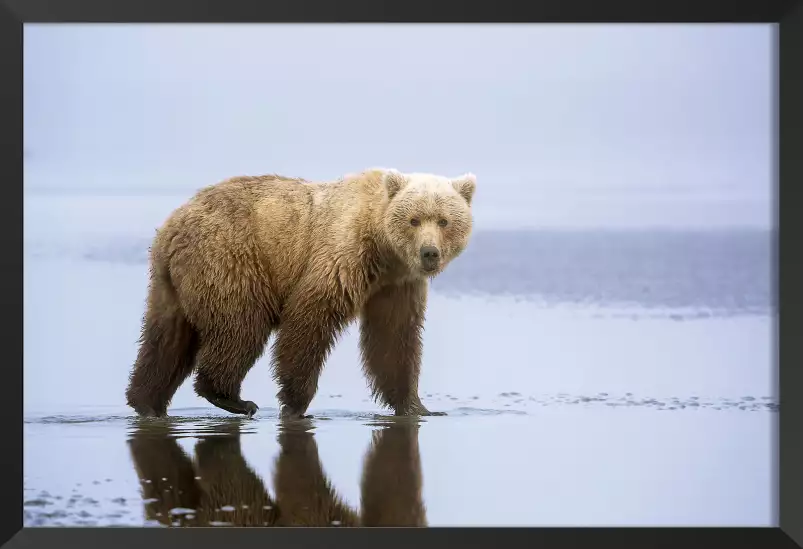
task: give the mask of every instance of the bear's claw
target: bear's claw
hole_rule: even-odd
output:
[[[280,411],[280,418],[285,419],[310,419],[315,416],[309,415],[304,415],[304,413],[292,409],[286,405],[282,405]]]
[[[259,409],[257,405],[252,401],[234,400],[229,398],[212,395],[203,395],[210,403],[219,408],[230,413],[245,415],[249,417],[253,416]]]
[[[243,406],[245,411],[245,415],[249,418],[253,417],[259,409],[259,408],[254,402],[250,401],[244,401]]]
[[[433,412],[427,409],[424,405],[419,402],[412,404],[409,409],[405,410],[397,410],[396,413],[397,416],[445,416],[448,414],[445,412]]]
[[[408,410],[404,411],[397,411],[397,415],[424,416],[445,416],[448,415],[444,412],[433,412],[427,409],[420,400],[421,399],[416,397],[413,400]]]
[[[128,404],[133,407],[137,415],[142,418],[161,418],[166,416],[166,412],[160,412],[153,408],[149,406],[145,405],[140,405]]]

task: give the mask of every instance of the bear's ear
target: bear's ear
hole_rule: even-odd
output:
[[[455,189],[466,201],[470,206],[476,187],[476,177],[473,173],[468,173],[453,180],[452,179],[452,184]]]
[[[405,176],[397,170],[393,169],[387,169],[382,176],[382,182],[387,192],[388,198],[392,200],[399,191],[406,186],[407,180]]]

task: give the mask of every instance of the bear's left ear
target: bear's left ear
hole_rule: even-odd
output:
[[[407,181],[404,175],[396,169],[386,169],[382,177],[382,181],[387,193],[389,199],[392,200],[399,191],[406,186]]]
[[[455,189],[466,201],[470,206],[476,187],[476,176],[470,172],[452,180],[452,184]]]

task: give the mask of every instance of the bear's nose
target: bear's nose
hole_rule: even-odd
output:
[[[420,251],[421,258],[422,264],[426,269],[433,269],[437,267],[440,256],[439,250],[433,246],[423,246]]]
[[[439,258],[439,251],[436,247],[432,246],[425,246],[421,248],[421,255],[422,259],[430,259],[430,260]]]

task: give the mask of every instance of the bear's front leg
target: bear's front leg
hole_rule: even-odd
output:
[[[384,404],[394,409],[396,415],[446,415],[431,412],[422,404],[418,395],[418,383],[422,353],[422,334],[427,298],[427,285],[425,280],[383,287],[368,300],[362,312],[360,331],[360,346],[365,374],[368,378],[373,395]]]
[[[300,418],[305,413],[317,390],[318,380],[325,361],[348,317],[346,305],[325,296],[311,284],[300,284],[285,304],[278,335],[273,345],[273,376],[280,389],[277,396],[281,404],[281,417],[286,418]]]

